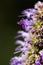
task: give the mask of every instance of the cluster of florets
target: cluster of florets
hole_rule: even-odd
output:
[[[20,56],[16,56],[11,59],[10,61],[10,65],[43,65],[43,2],[38,1],[35,5],[34,8],[28,9],[27,9],[23,11],[21,16],[22,16],[21,20],[18,22],[16,23],[20,25],[21,25],[24,30],[25,31],[20,30],[18,31],[19,37],[23,37],[23,41],[19,40],[15,41],[17,42],[15,43],[20,45],[15,49],[16,52],[15,53],[21,52]]]

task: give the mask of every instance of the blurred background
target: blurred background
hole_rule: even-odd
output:
[[[10,58],[11,58],[15,55],[13,53],[16,46],[14,42],[15,42],[14,36],[15,37],[17,35],[17,31],[22,28],[16,24],[19,19],[18,16],[20,15],[21,11],[23,11],[25,9],[29,8],[33,8],[35,3],[39,0],[0,0],[0,65],[9,65],[9,62]]]

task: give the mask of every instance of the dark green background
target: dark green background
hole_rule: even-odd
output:
[[[14,42],[15,41],[14,37],[16,36],[18,29],[22,29],[15,23],[19,20],[18,15],[20,15],[21,11],[27,8],[29,8],[33,7],[33,6],[37,1],[38,0],[33,1],[35,0],[0,0],[0,65],[9,65],[9,62],[10,58],[14,56],[14,54],[13,53],[16,46]]]

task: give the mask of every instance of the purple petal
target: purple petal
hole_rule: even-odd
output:
[[[25,17],[26,15],[28,19],[29,18],[34,14],[38,12],[36,10],[32,8],[33,9],[27,9],[22,12],[22,13]]]
[[[18,40],[17,39],[16,43],[21,45],[24,46],[25,44],[25,42]]]
[[[22,58],[20,57],[14,57],[9,61],[11,62],[10,65],[17,65],[21,64],[22,60]]]
[[[42,49],[39,53],[43,61],[43,51]]]
[[[27,19],[22,19],[18,22],[16,23],[23,26],[21,27],[24,29],[25,29],[29,26],[33,26],[34,24],[30,19],[30,21]]]
[[[39,53],[42,57],[43,55],[43,51],[42,49]]]
[[[40,62],[40,57],[37,57],[35,61],[35,65],[41,65]]]
[[[29,34],[26,32],[22,31],[18,31],[18,35],[19,33],[23,38],[28,36]]]

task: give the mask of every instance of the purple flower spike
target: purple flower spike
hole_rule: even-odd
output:
[[[43,2],[38,1],[38,3],[36,3],[34,8],[27,9],[23,11],[21,16],[22,18],[21,20],[16,23],[22,26],[23,30],[20,30],[17,32],[18,36],[16,36],[16,38],[20,37],[20,40],[18,39],[18,40],[16,40],[16,43],[18,46],[15,48],[15,52],[14,52],[15,55],[16,53],[20,53],[20,56],[15,56],[15,57],[11,58],[11,60],[10,60],[10,65],[43,65],[43,32],[42,29],[43,29],[43,24],[42,23],[43,22]],[[21,38],[23,38],[23,40],[21,41]],[[40,45],[42,45],[42,47]],[[26,16],[26,19],[25,16]],[[25,30],[23,31],[23,30]],[[23,17],[24,17],[24,18]]]

